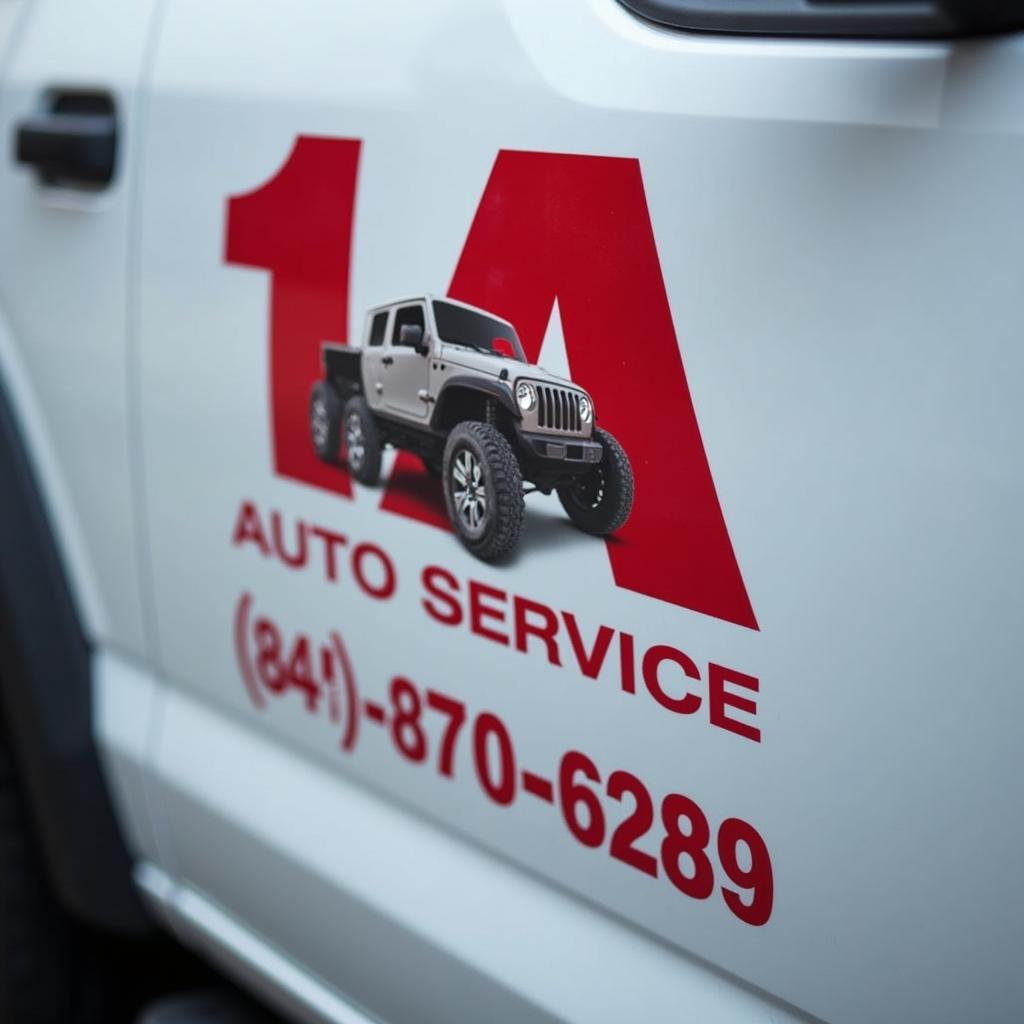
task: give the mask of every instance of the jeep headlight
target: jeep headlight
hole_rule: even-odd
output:
[[[585,395],[579,395],[578,400],[578,409],[580,418],[583,423],[590,423],[593,416],[593,408],[590,399]]]
[[[536,390],[533,385],[526,381],[522,381],[517,384],[516,391],[516,398],[521,411],[528,412],[534,408],[537,402],[537,395]]]

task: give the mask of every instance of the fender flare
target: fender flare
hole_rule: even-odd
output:
[[[89,925],[126,934],[140,934],[153,928],[132,880],[133,862],[121,834],[93,736],[93,709],[90,649],[79,620],[46,509],[4,383],[0,377],[0,561],[0,708],[47,872],[59,901],[68,911]]]
[[[510,389],[500,382],[467,375],[454,376],[446,381],[439,392],[431,420],[431,429],[438,429],[448,396],[454,391],[473,391],[495,399],[517,420],[521,419],[521,415],[516,405]]]

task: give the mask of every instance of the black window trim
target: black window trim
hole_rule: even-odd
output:
[[[1024,0],[619,0],[620,4],[642,18],[670,27],[702,32],[792,36],[887,38],[952,38],[1013,31],[1024,27]]]
[[[388,337],[388,348],[399,348],[398,335],[401,325],[399,321],[402,313],[414,308],[419,310],[425,338],[427,330],[427,311],[423,301],[414,301],[394,307],[394,315],[391,321]]]
[[[368,347],[378,347],[383,346],[388,333],[387,329],[390,312],[388,309],[375,313],[371,321],[368,343]],[[375,335],[378,322],[382,324],[379,336]]]

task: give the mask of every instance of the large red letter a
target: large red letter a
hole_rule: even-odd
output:
[[[515,324],[531,362],[537,358],[556,297],[561,311],[566,348],[573,379],[592,392],[601,423],[620,439],[632,462],[636,479],[636,502],[630,521],[607,545],[614,577],[619,586],[756,630],[757,624],[726,528],[693,407],[664,286],[637,160],[502,150],[496,161],[449,289],[453,297],[498,313]]]

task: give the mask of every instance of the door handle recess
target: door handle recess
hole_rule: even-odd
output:
[[[112,102],[107,98],[90,97],[88,103],[80,102],[80,96],[71,94],[56,100],[51,111],[21,120],[16,127],[15,156],[16,162],[34,167],[41,181],[46,184],[79,187],[101,188],[110,184],[114,176],[117,138],[117,125]]]
[[[389,366],[393,364],[393,357],[389,356],[385,356],[381,358],[382,365]]]

